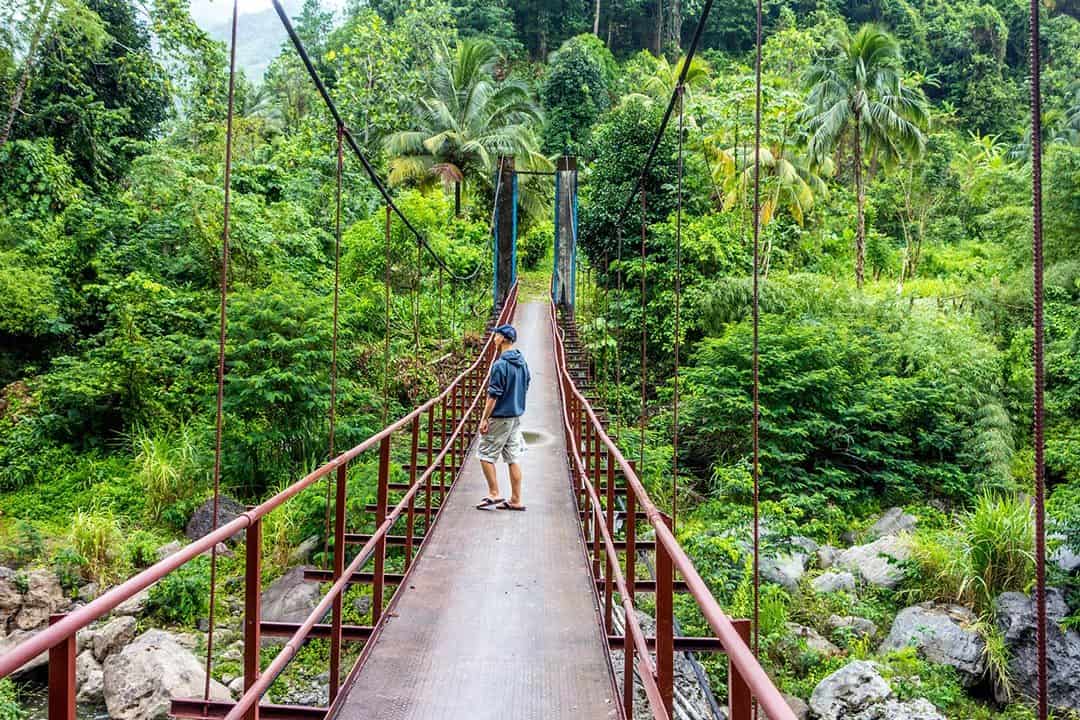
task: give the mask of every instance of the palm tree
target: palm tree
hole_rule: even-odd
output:
[[[415,113],[416,125],[414,129],[391,134],[384,143],[390,158],[390,183],[398,183],[413,180],[427,185],[438,179],[454,186],[456,212],[460,213],[462,184],[469,175],[489,175],[494,169],[494,160],[500,155],[516,155],[528,165],[543,161],[534,132],[542,117],[540,109],[532,97],[528,85],[516,80],[494,81],[493,70],[499,58],[495,45],[488,40],[462,39],[451,55],[444,49],[434,68],[426,97],[419,99]]]
[[[905,84],[902,75],[902,56],[897,39],[876,25],[866,23],[852,36],[845,26],[833,37],[832,52],[808,71],[804,79],[809,91],[801,117],[807,122],[807,149],[814,160],[819,163],[850,141],[857,206],[856,259],[856,281],[861,289],[864,277],[865,253],[865,199],[864,158],[874,158],[873,166],[880,162],[896,162],[905,155],[918,156],[924,150],[926,140],[922,130],[928,119],[928,109],[925,97],[919,89]]]
[[[674,64],[668,61],[664,55],[654,59],[656,66],[653,76],[645,78],[644,90],[647,94],[664,101],[668,100],[674,91],[685,62],[685,56],[680,57]],[[695,88],[707,84],[711,73],[711,67],[707,62],[699,57],[694,57],[689,66],[684,84],[684,91],[688,96]]]

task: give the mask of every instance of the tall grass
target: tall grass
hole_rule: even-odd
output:
[[[145,428],[137,428],[130,434],[140,484],[145,494],[147,505],[154,521],[160,519],[163,510],[176,503],[189,499],[205,484],[205,472],[204,455],[196,434],[189,425],[183,424],[176,428],[165,432],[152,432]]]
[[[83,559],[87,577],[103,587],[122,574],[124,562],[122,548],[124,541],[124,535],[118,522],[111,512],[101,511],[86,511],[78,510],[72,519],[69,537],[72,549]]]

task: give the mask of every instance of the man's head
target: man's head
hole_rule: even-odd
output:
[[[504,349],[514,344],[517,338],[517,334],[515,328],[509,324],[504,324],[497,327],[493,330],[495,344],[499,349]]]

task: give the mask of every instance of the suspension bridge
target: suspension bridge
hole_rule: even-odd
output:
[[[757,362],[761,26],[761,1],[757,5],[754,219],[753,471],[754,483],[754,611],[751,619],[733,619],[724,612],[672,532],[673,518],[659,509],[607,430],[608,415],[593,387],[593,365],[579,338],[574,316],[577,242],[577,166],[573,158],[560,158],[554,170],[556,247],[549,300],[519,304],[516,277],[517,176],[512,156],[498,159],[492,215],[493,302],[489,327],[515,321],[534,378],[524,423],[530,447],[522,462],[528,512],[477,512],[473,505],[487,491],[474,450],[495,347],[490,337],[468,365],[438,393],[354,447],[339,453],[334,449],[342,173],[347,149],[354,155],[386,202],[387,232],[395,214],[451,281],[475,282],[480,270],[457,276],[400,210],[347,128],[279,1],[274,6],[335,123],[337,141],[336,244],[329,462],[224,525],[218,522],[227,318],[232,137],[237,12],[234,2],[226,152],[215,468],[214,530],[74,611],[50,617],[50,626],[0,657],[0,677],[6,677],[44,653],[48,655],[49,720],[76,720],[76,633],[198,556],[210,554],[212,609],[218,545],[244,530],[243,693],[235,701],[210,698],[215,614],[209,614],[204,695],[172,699],[171,716],[198,720],[308,720],[636,718],[644,713],[658,720],[682,717],[673,681],[679,653],[722,653],[728,660],[727,719],[748,720],[759,710],[771,720],[792,720],[796,717],[757,660],[758,480]],[[308,489],[325,484],[332,568],[305,570],[304,580],[330,586],[303,622],[270,622],[261,615],[263,527],[268,515]],[[1042,451],[1042,264],[1038,131],[1034,133],[1035,228],[1037,604],[1039,612],[1039,717],[1046,718],[1045,594]],[[323,707],[267,703],[267,691],[310,639],[329,640],[329,704]],[[683,149],[682,89],[713,1],[706,1],[676,86],[639,178],[618,221],[620,229],[634,203],[642,204],[641,255],[645,260],[646,173],[677,110],[679,126],[679,220],[676,224],[675,321],[678,325]],[[360,516],[347,512],[349,468],[377,457],[377,500]],[[696,637],[680,636],[674,616],[675,594],[685,594],[693,601],[712,634]],[[356,583],[371,586],[370,625],[344,623],[344,593]],[[1039,127],[1038,5],[1032,0],[1033,125]],[[656,630],[646,635],[638,606],[641,596],[651,596]],[[264,637],[286,640],[268,665],[259,658]],[[345,644],[362,646],[351,668],[342,666]],[[395,449],[409,480],[392,482]],[[678,368],[676,364],[674,444],[678,443]],[[401,561],[400,573],[388,568],[388,554]],[[365,519],[374,523],[372,533],[355,532]],[[643,368],[648,337],[641,338]],[[643,565],[651,577],[637,577]]]

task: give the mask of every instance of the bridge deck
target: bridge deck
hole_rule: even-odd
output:
[[[478,511],[473,506],[487,491],[477,459],[471,456],[411,574],[411,579],[345,697],[338,717],[348,720],[432,719],[449,720],[536,720],[615,718],[618,713],[606,650],[577,521],[577,508],[567,479],[554,360],[550,345],[547,304],[529,303],[518,308],[519,345],[528,360],[533,377],[523,427],[546,436],[543,444],[533,444],[522,461],[525,512]],[[504,465],[498,466],[504,495],[510,493]]]

